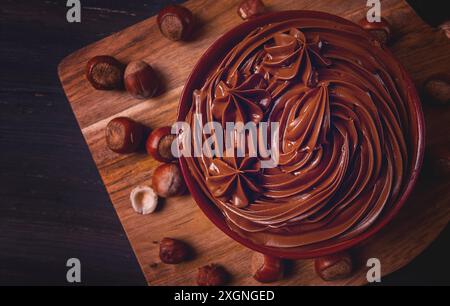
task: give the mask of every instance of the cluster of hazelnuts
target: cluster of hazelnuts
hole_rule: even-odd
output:
[[[162,164],[155,169],[152,179],[152,190],[159,196],[164,198],[182,195],[185,191],[185,186],[180,169],[172,152],[172,144],[176,139],[176,135],[171,134],[171,127],[166,126],[153,130],[148,136],[145,142],[145,146],[147,153]],[[111,120],[107,125],[105,133],[106,143],[109,149],[114,152],[121,154],[125,154],[135,152],[141,147],[146,129],[143,125],[127,117],[118,117]],[[134,200],[150,200],[147,198],[141,198],[144,191],[139,185],[139,192],[131,196],[132,205]],[[151,202],[151,206],[155,208],[157,200]],[[145,210],[149,213],[148,207],[140,207]],[[145,204],[139,203],[135,204],[141,206]],[[138,211],[140,210],[133,207]]]
[[[318,258],[315,261],[315,271],[324,281],[332,281],[346,278],[350,276],[353,270],[353,262],[349,253],[344,252]],[[286,265],[282,259],[255,252],[252,257],[251,264],[252,273],[255,280],[262,283],[270,283],[278,281],[284,277]],[[186,243],[177,239],[165,238],[160,241],[160,248],[159,255],[162,262],[168,264],[178,264],[191,258],[193,253],[192,248]],[[199,268],[197,272],[197,284],[203,286],[217,286],[226,285],[230,278],[229,272],[222,266],[217,264],[209,264]]]
[[[159,256],[162,262],[168,264],[177,264],[189,260],[193,254],[192,248],[184,242],[177,239],[167,238],[163,238],[160,242],[160,247]],[[228,272],[223,266],[216,264],[209,264],[199,268],[197,274],[197,284],[201,286],[219,286],[227,284],[230,278],[230,274]]]
[[[125,65],[115,58],[108,55],[101,55],[94,57],[88,61],[86,68],[86,77],[94,88],[100,90],[119,90],[125,88],[134,97],[140,99],[145,99],[153,97],[158,91],[160,84],[157,74],[151,65],[141,60],[133,61]],[[157,17],[158,26],[162,34],[169,39],[175,41],[188,39],[192,33],[194,26],[194,21],[193,14],[187,8],[177,5],[171,5],[162,10]]]
[[[263,255],[259,253],[255,253],[252,262],[253,275],[256,280],[263,283],[273,282],[281,279],[283,275],[283,265],[280,259]],[[176,239],[169,238],[165,238],[160,241],[160,250],[159,254],[161,261],[167,264],[177,264],[190,259],[192,255],[192,248],[184,242]],[[229,273],[223,266],[216,264],[209,264],[199,268],[197,274],[197,284],[201,286],[217,286],[226,285],[231,278]]]
[[[115,58],[108,55],[94,56],[87,64],[86,69],[86,77],[94,88],[100,90],[119,90],[125,88],[134,97],[140,99],[145,99],[153,97],[158,91],[160,84],[157,74],[151,65],[141,60],[133,61],[125,65]],[[161,34],[172,41],[187,40],[191,37],[194,30],[195,20],[191,11],[183,6],[177,5],[169,5],[159,12],[157,19],[157,23],[160,30]],[[244,0],[238,8],[238,14],[245,20],[259,15],[265,12],[265,7],[261,0]]]
[[[151,65],[141,60],[133,61],[126,65],[110,55],[100,55],[94,57],[87,62],[85,74],[87,79],[96,90],[119,90],[125,88],[128,93],[138,99],[147,99],[156,95],[160,87],[160,81],[157,74]],[[138,186],[132,191],[131,198],[134,209],[141,213],[151,213],[156,208],[157,196],[168,197],[180,195],[185,191],[185,187],[178,164],[174,162],[175,159],[171,152],[171,146],[176,136],[171,134],[171,127],[162,127],[151,132],[146,141],[146,151],[157,160],[164,163],[154,170],[152,181],[152,189],[145,186]],[[125,154],[137,151],[141,144],[145,133],[145,127],[129,118],[125,117],[119,117],[110,121],[106,128],[106,140],[108,148],[116,153]],[[192,12],[188,9],[179,5],[170,5],[161,10],[157,17],[157,23],[162,35],[173,41],[188,40],[193,33],[195,21]],[[265,11],[265,7],[261,0],[244,0],[238,8],[238,13],[244,20],[260,15]]]

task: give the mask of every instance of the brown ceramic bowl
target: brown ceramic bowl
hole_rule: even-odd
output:
[[[212,203],[195,182],[189,171],[186,161],[182,156],[180,160],[181,168],[187,185],[197,204],[210,220],[226,234],[233,239],[251,249],[271,256],[290,259],[297,259],[314,258],[327,255],[348,249],[366,240],[376,233],[395,217],[408,198],[416,182],[422,163],[424,151],[424,121],[420,101],[413,83],[403,68],[409,96],[408,106],[413,115],[411,119],[411,154],[408,177],[409,181],[405,183],[397,202],[368,229],[360,235],[340,243],[331,241],[305,247],[291,248],[282,248],[268,247],[256,244],[233,231],[229,228],[221,211]],[[178,121],[183,121],[191,105],[193,91],[201,87],[211,69],[225,56],[227,52],[249,33],[256,28],[267,24],[297,18],[324,18],[348,25],[359,26],[349,21],[337,16],[321,12],[309,11],[282,11],[264,15],[241,24],[232,29],[219,38],[210,46],[197,63],[188,79],[181,97],[178,112]]]

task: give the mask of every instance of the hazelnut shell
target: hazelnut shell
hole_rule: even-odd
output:
[[[183,40],[187,40],[191,35],[193,31],[194,27],[194,18],[192,12],[188,9],[180,5],[169,5],[160,11],[157,17],[157,23],[162,34],[167,38],[173,41]]]
[[[148,64],[143,61],[133,61],[128,64],[125,70],[124,82],[126,90],[134,97],[140,99],[144,99],[152,97],[156,94],[160,84],[160,82],[153,68]]]
[[[328,281],[332,281],[346,278],[350,276],[353,270],[352,258],[347,252],[342,252],[322,257],[315,259],[315,270],[318,276],[320,276],[323,280]]]
[[[144,130],[142,125],[126,117],[118,117],[111,120],[107,125],[105,132],[106,141],[108,148],[114,152],[122,154],[131,153],[137,150],[142,141]]]
[[[148,137],[146,143],[146,147],[147,153],[157,160],[161,162],[165,162],[167,163],[173,161],[175,158],[172,153],[171,149],[172,145],[172,142],[176,139],[176,135],[171,134],[171,127],[165,126],[166,127],[161,127],[154,130],[152,132]]]
[[[237,12],[240,17],[244,20],[247,20],[253,18],[262,14],[266,12],[266,8],[262,0],[244,0],[239,4]]]
[[[391,34],[391,27],[389,23],[386,19],[382,18],[381,18],[380,22],[369,22],[366,17],[364,17],[358,22],[361,27],[365,30],[369,32],[372,36],[380,42],[384,44],[385,44],[390,40]]]
[[[216,264],[211,264],[202,267],[198,269],[197,280],[197,284],[200,286],[222,286],[227,283],[229,279],[229,275],[227,271],[221,266]]]
[[[95,89],[102,90],[108,90],[119,89],[123,88],[124,65],[112,56],[104,55],[94,57],[87,62],[85,73],[87,79]]]
[[[450,39],[450,21],[447,21],[445,22],[439,26],[440,30],[445,34],[448,39]]]
[[[132,191],[130,195],[130,199],[133,209],[138,213],[146,215],[152,213],[156,210],[158,202],[158,197],[151,187],[145,186],[136,186]]]
[[[450,103],[450,74],[440,73],[442,74],[436,74],[432,76],[426,80],[423,87],[426,94],[425,99],[433,104],[440,105],[446,105]]]
[[[153,173],[152,182],[152,187],[158,195],[165,198],[169,197],[182,195],[186,191],[186,186],[180,169],[177,163],[171,163],[169,164],[163,164],[157,167]]]
[[[188,259],[190,255],[190,250],[189,246],[185,243],[179,240],[165,237],[160,242],[160,249],[159,254],[161,261],[167,264],[177,264],[182,262]]]

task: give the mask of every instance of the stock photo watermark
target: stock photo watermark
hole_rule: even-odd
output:
[[[380,0],[368,0],[366,6],[371,8],[369,9],[368,10],[366,16],[367,21],[371,23],[377,22],[381,22],[381,4]]]
[[[72,283],[81,283],[81,263],[79,259],[77,258],[69,258],[66,263],[66,267],[70,267],[69,268],[66,274],[66,278],[67,282]]]
[[[381,261],[377,258],[369,258],[366,263],[366,266],[368,269],[366,273],[366,279],[368,283],[381,283]],[[77,258],[69,258],[66,263],[66,267],[68,268],[66,275],[66,279],[68,283],[81,283],[81,261]]]
[[[69,23],[80,23],[81,21],[81,4],[79,0],[68,0],[66,3],[66,7],[70,7],[69,8],[66,14],[66,18]]]
[[[279,149],[280,137],[279,132],[280,126],[279,122],[260,122],[257,124],[253,122],[247,122],[245,125],[241,122],[226,122],[224,129],[222,124],[214,121],[203,124],[201,116],[196,114],[194,117],[193,127],[186,122],[177,122],[172,125],[172,134],[179,135],[172,143],[171,150],[174,157],[205,157],[212,158],[217,157],[221,158],[226,157],[261,157],[261,168],[273,168],[277,166],[279,161]]]
[[[69,9],[68,9],[66,14],[66,18],[69,23],[81,23],[81,4],[80,0],[67,0],[66,5]],[[381,4],[380,0],[367,0],[366,5],[369,8],[366,15],[367,21],[372,23],[381,21]]]
[[[381,261],[377,258],[370,258],[367,260],[366,267],[368,267],[369,268],[366,274],[366,279],[368,283],[377,283],[381,282]]]

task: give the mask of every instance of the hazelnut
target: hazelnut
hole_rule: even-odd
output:
[[[442,74],[443,75],[436,75],[431,77],[425,82],[424,87],[427,97],[432,103],[444,105],[450,103],[450,76]]]
[[[223,267],[216,264],[211,264],[202,267],[198,269],[197,280],[197,284],[200,286],[221,286],[226,284],[229,279],[229,275]]]
[[[389,23],[386,19],[382,18],[381,18],[380,22],[369,22],[365,16],[364,18],[363,18],[359,21],[359,25],[365,30],[369,32],[374,38],[380,42],[380,43],[385,44],[390,40],[391,32],[391,27]]]
[[[85,73],[88,80],[95,89],[102,90],[110,90],[123,88],[124,65],[114,58],[114,57],[106,55],[102,55],[100,56],[96,56],[89,60],[87,64]]]
[[[449,40],[450,38],[450,21],[447,21],[445,22],[438,27],[444,32],[444,33]]]
[[[167,38],[174,41],[183,40],[187,40],[192,33],[194,26],[194,18],[192,12],[188,9],[180,5],[169,5],[160,11],[157,17],[157,22],[160,30],[163,35]]]
[[[174,160],[174,157],[171,150],[173,140],[176,140],[177,136],[171,133],[171,127],[165,126],[166,127],[161,127],[155,130],[151,133],[147,139],[146,144],[146,149],[148,154],[152,156],[157,160],[161,162],[170,162]]]
[[[142,125],[126,117],[118,117],[111,120],[107,125],[105,133],[106,141],[108,148],[114,152],[124,154],[133,152],[137,150],[142,141],[144,130]]]
[[[158,197],[152,188],[147,186],[136,186],[132,191],[130,195],[130,199],[133,209],[138,213],[146,215],[154,212],[157,206],[158,202]]]
[[[268,283],[277,281],[283,278],[283,265],[282,261],[278,258],[273,257],[258,253],[254,252],[252,259],[252,265],[253,275],[254,279],[262,283]]]
[[[180,169],[178,164],[170,163],[172,164],[163,164],[157,167],[154,172],[152,179],[152,186],[156,193],[160,196],[165,198],[173,196],[182,195],[186,188],[184,180]]]
[[[177,264],[188,259],[190,255],[190,250],[189,246],[185,243],[179,240],[170,238],[163,238],[160,242],[160,249],[159,254],[161,261],[167,264]]]
[[[125,70],[124,82],[126,90],[134,97],[140,99],[144,99],[152,97],[155,95],[159,87],[160,82],[155,72],[151,66],[143,61],[131,61],[127,66]]]
[[[243,20],[247,20],[260,15],[266,12],[266,8],[264,4],[261,0],[245,0],[240,2],[240,4],[238,8],[238,14]]]
[[[331,281],[346,278],[350,276],[353,268],[351,256],[346,252],[342,252],[315,259],[315,270],[318,276],[320,276],[323,280],[327,281]]]

